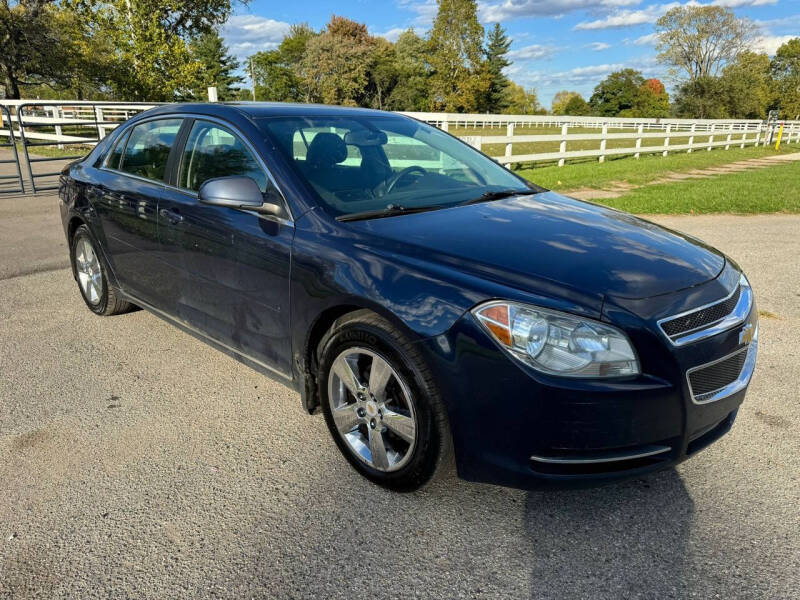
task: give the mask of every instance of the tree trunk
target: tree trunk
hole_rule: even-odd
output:
[[[4,71],[5,71],[4,75],[6,95],[8,99],[21,99],[20,91],[17,79],[15,78],[10,66],[6,65]]]

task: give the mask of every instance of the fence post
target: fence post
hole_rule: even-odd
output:
[[[506,133],[508,137],[513,137],[514,133],[514,129],[515,127],[513,122],[507,125],[507,131]],[[508,157],[512,156],[512,142],[509,141],[506,145],[505,150],[505,156]]]
[[[662,154],[663,158],[668,156],[668,151],[670,139],[671,125],[672,124],[667,124],[666,129],[666,136],[664,142],[664,148],[665,148]]]
[[[711,124],[710,130],[711,134],[708,141],[707,151],[711,151],[712,150],[712,146],[714,139],[715,124]]]
[[[694,121],[691,126],[691,130],[692,134],[689,138],[689,147],[687,151],[687,153],[692,153],[694,141],[694,134],[696,130],[696,124]]]
[[[58,116],[58,106],[52,106],[50,111],[53,119],[58,122],[59,117]],[[60,124],[55,125],[55,130],[56,136],[60,139],[62,136],[62,128]],[[58,142],[57,147],[60,151],[64,149],[64,145]]]
[[[755,143],[755,147],[758,147],[760,142],[762,127],[764,126],[760,124],[756,132]]]
[[[446,118],[442,121],[441,129],[446,132],[448,132],[448,122]]]
[[[741,147],[743,149],[745,148],[747,132],[746,134],[746,130],[742,135],[740,148]]]
[[[103,110],[100,106],[95,106],[95,118],[97,126],[98,137],[98,141],[103,139],[106,135],[106,129],[104,125],[104,117]]]
[[[730,130],[729,131],[726,140],[727,144],[726,142],[725,150],[729,150],[730,148],[730,144],[732,136],[732,134]]]
[[[607,144],[608,125],[605,122],[602,127],[602,136],[600,147],[600,151],[601,153],[599,157],[599,162],[603,163],[605,159],[605,152]]]
[[[634,155],[635,159],[640,159],[640,154],[639,149],[641,148],[642,140],[642,136],[644,128],[644,124],[639,124],[637,134],[635,145],[637,151],[636,151]]]
[[[565,158],[563,156],[566,152],[567,145],[567,141],[565,136],[568,134],[568,125],[566,122],[562,124],[561,133],[562,138],[560,144],[559,152],[563,157],[559,158],[558,165],[560,167],[564,166],[565,162]]]

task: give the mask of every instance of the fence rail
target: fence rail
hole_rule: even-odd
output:
[[[436,126],[457,136],[505,165],[555,163],[562,167],[567,161],[595,158],[601,163],[608,157],[624,155],[663,154],[773,144],[777,141],[779,128],[783,127],[780,143],[800,143],[800,121],[771,122],[735,119],[648,119],[535,115],[496,115],[406,112],[402,113]],[[0,156],[0,193],[12,188],[2,185],[3,181],[17,180],[20,192],[25,189],[24,174],[33,192],[56,188],[58,172],[33,167],[68,160],[83,153],[132,116],[158,104],[121,102],[0,100],[0,148],[12,148],[11,159]],[[14,163],[16,175],[6,166]]]

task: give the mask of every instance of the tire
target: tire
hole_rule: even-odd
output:
[[[81,225],[76,230],[70,245],[70,255],[73,272],[82,297],[88,308],[96,314],[103,316],[110,316],[130,311],[134,306],[121,298],[118,291],[108,284],[107,268],[98,250],[97,245],[87,225]]]
[[[323,413],[330,432],[340,451],[356,470],[372,482],[398,492],[416,491],[437,477],[451,470],[453,451],[447,413],[432,375],[420,352],[401,331],[371,311],[361,310],[343,316],[334,323],[318,347],[318,386]]]

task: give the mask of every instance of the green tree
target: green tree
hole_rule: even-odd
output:
[[[739,54],[735,61],[730,63],[723,69],[720,82],[723,93],[723,102],[727,116],[734,118],[762,119],[766,117],[767,111],[774,98],[773,86],[770,74],[770,60],[766,54],[746,51]]]
[[[657,59],[670,67],[676,75],[682,73],[690,80],[717,76],[727,61],[735,60],[739,53],[746,49],[752,39],[755,28],[748,20],[736,17],[732,10],[715,5],[686,5],[671,9],[658,19],[655,28],[658,38],[657,49],[659,53]]]
[[[426,58],[427,46],[426,41],[416,34],[412,28],[401,34],[394,45],[396,64],[398,76],[397,82],[390,94],[388,101],[388,106],[391,110],[414,111],[425,111],[430,105],[430,99],[428,86],[429,68]]]
[[[399,79],[400,74],[394,45],[383,38],[373,38],[374,45],[368,70],[368,81],[366,93],[366,105],[379,109],[387,108],[390,96]]]
[[[248,63],[255,81],[255,95],[257,100],[296,102],[311,101],[310,91],[303,78],[302,65],[308,42],[318,34],[306,24],[296,24],[291,26],[289,31],[276,50],[258,52],[249,58]]]
[[[663,84],[659,79],[653,78],[645,80],[639,89],[638,97],[635,105],[631,112],[631,116],[653,118],[663,118],[669,116],[670,110],[669,97]]]
[[[216,31],[202,34],[193,40],[190,47],[193,59],[201,64],[201,69],[192,92],[193,99],[201,101],[207,99],[207,87],[216,86],[219,100],[226,101],[237,99],[239,95],[238,84],[244,83],[244,78],[236,74],[239,64],[235,57],[230,54],[222,39]]]
[[[322,34],[313,38],[308,41],[305,54],[301,62],[301,79],[308,89],[310,98],[324,103],[357,106],[363,101],[368,82],[369,69],[372,53],[375,47],[375,41],[369,34],[365,25],[339,16],[333,16]]]
[[[191,95],[203,66],[193,58],[189,42],[201,34],[212,31],[226,20],[231,11],[231,0],[172,0],[168,3],[158,0],[63,0],[81,16],[82,22],[98,36],[106,36],[111,54],[108,58],[115,67],[108,71],[109,82],[119,96],[133,100],[170,100]]]
[[[432,72],[430,77],[431,109],[452,112],[468,112],[477,110],[482,95],[489,87],[488,72],[483,65],[482,41],[484,36],[484,30],[477,18],[477,6],[475,0],[438,0],[438,11],[429,38],[429,60]]]
[[[504,109],[502,114],[524,115],[531,114],[543,114],[547,111],[539,104],[538,95],[534,89],[525,89],[521,86],[513,82],[509,82],[508,95],[508,104]]]
[[[771,62],[770,68],[771,74],[775,82],[777,90],[777,98],[776,105],[784,118],[793,119],[800,118],[800,38],[794,38],[783,44],[777,51]]]
[[[12,4],[7,0],[0,0],[0,68],[5,97],[19,99],[25,86],[46,86],[53,88],[69,86],[74,78],[74,68],[77,60],[75,43],[63,26],[69,18],[54,2],[43,0],[20,0]]]
[[[582,98],[579,92],[563,90],[556,93],[553,98],[551,106],[552,112],[555,115],[563,115],[568,114],[566,111],[566,107],[572,98],[577,96]]]
[[[674,111],[677,117],[706,119],[723,118],[728,117],[724,100],[724,88],[720,78],[708,76],[685,81],[678,89],[674,104]]]
[[[591,107],[580,94],[574,94],[569,99],[563,108],[563,112],[559,113],[560,114],[572,116],[585,116],[591,114]]]
[[[596,86],[589,102],[593,112],[601,116],[617,116],[626,111],[635,110],[639,101],[640,89],[644,82],[644,78],[640,72],[633,69],[624,69],[612,73]]]
[[[510,81],[502,71],[511,64],[507,57],[511,43],[504,29],[496,22],[494,26],[489,32],[486,50],[486,59],[485,63],[488,74],[488,88],[485,93],[479,111],[495,114],[502,113],[509,107],[509,89]]]

